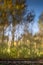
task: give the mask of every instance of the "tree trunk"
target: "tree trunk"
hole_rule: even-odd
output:
[[[3,29],[2,32],[3,30],[2,37],[2,43],[4,43],[4,27],[3,25]]]
[[[12,24],[12,41],[11,45],[13,48],[14,44],[14,26]]]

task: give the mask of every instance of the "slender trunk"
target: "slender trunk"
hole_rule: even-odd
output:
[[[3,29],[2,38],[2,43],[4,43],[4,27],[3,25]]]
[[[12,44],[11,44],[13,48],[14,44],[14,26],[12,24]]]

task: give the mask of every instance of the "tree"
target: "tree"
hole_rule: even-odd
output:
[[[7,28],[9,24],[8,20],[7,22],[7,18],[6,15],[7,17],[6,11],[5,11],[1,9],[0,10],[0,28],[1,26],[0,31],[2,34],[2,42],[4,42],[4,37],[5,33],[4,33]]]
[[[41,43],[40,46],[42,45],[42,47],[43,47],[43,11],[39,17],[39,20],[38,23],[39,23],[39,29],[40,31],[39,31],[39,35],[41,36],[38,38],[41,39]],[[43,48],[42,48],[43,49]]]
[[[27,13],[27,9],[26,0],[15,0],[13,4],[13,0],[4,0],[4,3],[1,9],[2,9],[3,12],[2,15],[1,19],[2,17],[3,22],[1,22],[3,24],[3,28],[4,27],[6,23],[7,22],[7,25],[7,26],[11,24],[12,24],[12,45],[14,42],[14,38],[15,26],[20,23],[21,23],[22,20],[24,20],[24,17]],[[29,14],[25,17],[27,18],[26,21],[31,22],[32,22],[34,18],[34,14],[33,16],[32,12],[28,13]],[[3,15],[4,13],[4,17]],[[5,23],[4,21],[6,21]],[[4,33],[4,30],[3,31]]]
[[[26,3],[26,0],[15,0],[14,9],[13,13],[14,12],[16,13],[11,16],[13,16],[12,27],[13,27],[12,30],[12,43],[14,43],[14,33],[15,29],[14,31],[14,26],[18,24],[23,20],[23,16],[25,11],[26,5],[25,7]]]

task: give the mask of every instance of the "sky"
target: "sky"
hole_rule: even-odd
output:
[[[39,32],[39,29],[38,22],[40,14],[43,12],[43,0],[27,0],[28,10],[31,10],[29,11],[34,10],[35,14],[35,18],[32,26],[32,23],[28,24],[30,23],[27,24],[28,28],[27,29],[29,33],[33,33],[31,34],[33,35]],[[16,26],[16,29],[14,34],[15,38],[16,41],[19,37],[21,37],[21,33],[22,35],[26,32],[24,32],[25,25],[24,27],[25,22],[24,24],[20,24]],[[10,34],[11,36],[11,31]]]
[[[27,0],[28,8],[34,10],[35,11],[36,19],[37,21],[39,16],[43,11],[43,0]]]

